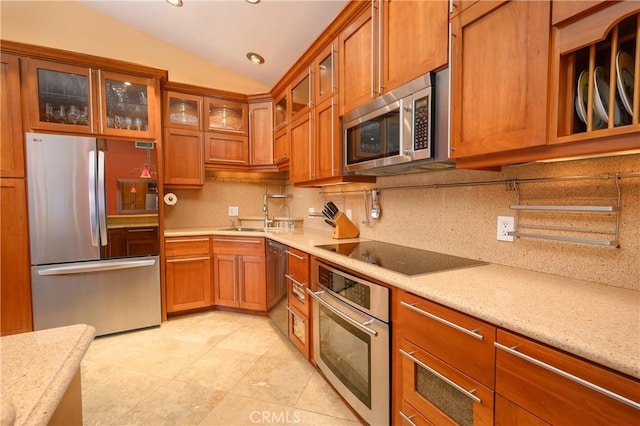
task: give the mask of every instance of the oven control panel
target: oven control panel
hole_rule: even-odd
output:
[[[318,283],[341,298],[353,305],[384,321],[388,321],[388,288],[363,280],[346,273],[327,266],[318,264]]]

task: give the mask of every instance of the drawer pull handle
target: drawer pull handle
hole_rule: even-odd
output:
[[[477,403],[481,405],[482,400],[474,394],[477,389],[467,390],[462,387],[427,365],[413,356],[414,351],[410,353],[400,348],[400,353],[431,373],[445,382],[459,391],[463,394]]]
[[[285,250],[285,251],[287,254],[292,256],[300,260],[305,260],[305,257],[298,255],[297,254],[292,252],[288,250]]]
[[[288,306],[286,308],[289,313],[290,313],[304,324],[306,323],[306,322],[305,318],[303,318],[296,313]]]
[[[417,426],[412,420],[415,415],[412,415],[410,416],[406,414],[401,411],[399,411],[399,415],[411,426]]]
[[[292,277],[288,274],[285,274],[285,277],[291,281],[295,284],[296,284],[301,287],[305,287],[305,284],[303,284],[299,282]]]
[[[508,347],[497,342],[494,342],[494,346],[499,349],[547,370],[583,386],[623,403],[637,410],[640,410],[640,403],[627,398],[572,374],[544,362],[523,353],[517,350],[517,346],[512,347]]]
[[[234,239],[214,238],[213,241],[220,242],[242,243],[253,244],[258,244],[262,242],[259,240],[249,240],[241,239],[243,240],[235,239]]]
[[[165,243],[169,244],[172,243],[182,243],[201,242],[208,242],[209,240],[208,238],[204,238],[186,239],[175,239],[171,238],[173,239],[166,239]]]
[[[155,228],[138,228],[134,229],[128,229],[127,232],[134,233],[148,232],[152,232],[156,230]]]
[[[443,324],[455,329],[479,340],[484,340],[484,337],[475,330],[470,330],[444,319],[440,317],[425,311],[417,307],[417,303],[413,303],[411,304],[400,300],[400,304],[418,313]]]
[[[194,257],[190,258],[172,259],[167,259],[166,261],[167,263],[171,263],[188,262],[193,261],[210,260],[210,257],[206,256],[208,257]]]

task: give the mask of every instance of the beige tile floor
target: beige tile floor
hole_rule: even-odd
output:
[[[95,338],[82,363],[82,389],[84,425],[359,425],[356,419],[318,373],[267,317],[214,311],[175,318],[155,328]]]

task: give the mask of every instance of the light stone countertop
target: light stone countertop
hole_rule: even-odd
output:
[[[330,233],[306,229],[302,232],[293,234],[279,233],[219,231],[214,228],[187,228],[165,231],[165,236],[184,236],[209,235],[264,236],[339,265],[499,326],[640,379],[640,291],[613,287],[549,274],[492,264],[409,277],[354,259],[315,247],[317,245],[356,241],[332,239]]]
[[[16,410],[15,425],[43,425],[48,423],[78,369],[84,356],[95,336],[95,327],[83,324],[75,325],[0,337],[1,381],[1,397],[4,404],[8,400]]]

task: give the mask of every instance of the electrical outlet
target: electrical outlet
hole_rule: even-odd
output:
[[[313,215],[315,212],[315,211],[314,207],[309,207],[308,209],[308,213],[309,217],[313,217]]]
[[[349,220],[352,220],[352,210],[347,208],[345,213]]]
[[[228,216],[233,217],[237,217],[239,214],[239,208],[236,206],[229,206],[228,209]]]
[[[507,233],[511,232],[515,230],[514,225],[514,216],[497,216],[497,240],[501,241],[514,242],[514,237]]]

